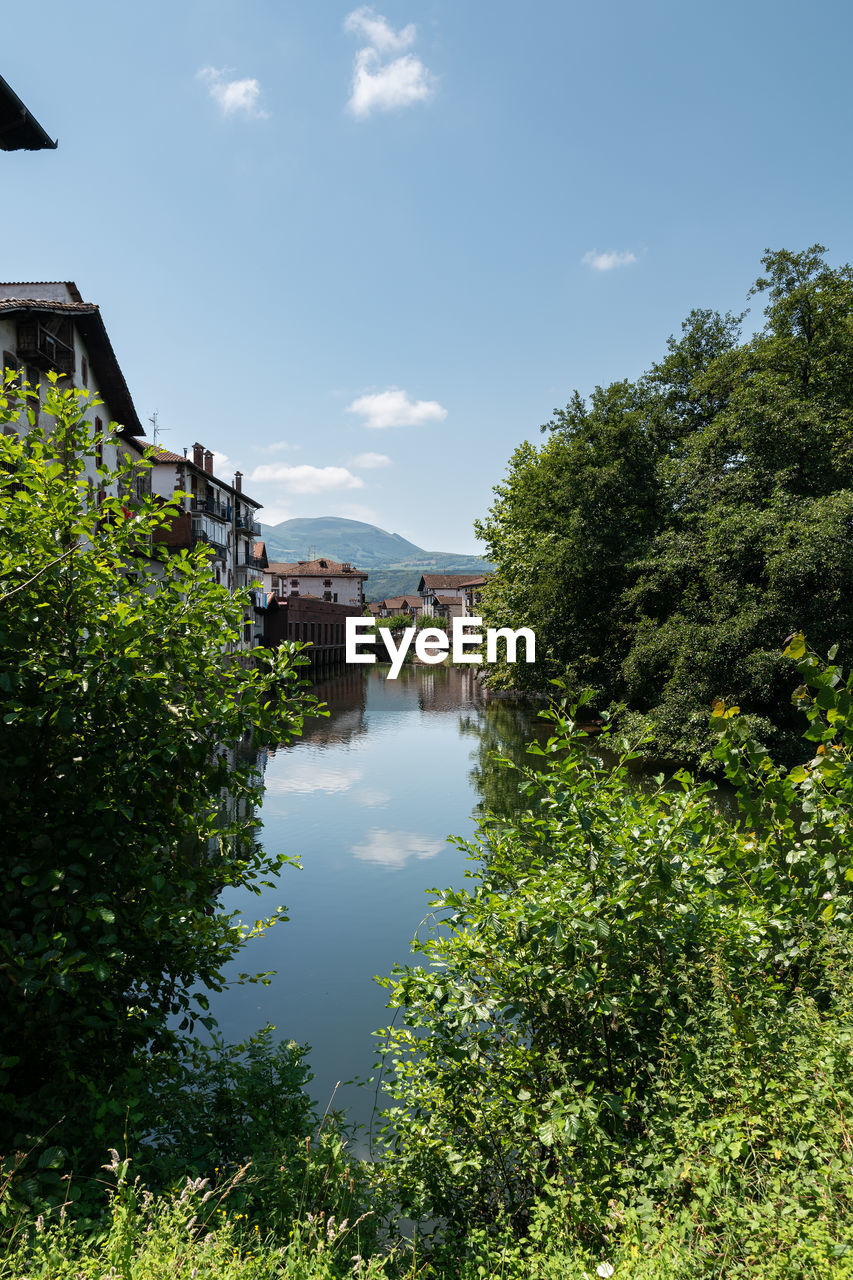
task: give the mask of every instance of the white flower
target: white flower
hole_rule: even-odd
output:
[[[607,1262],[600,1262],[596,1269],[596,1274],[603,1280],[610,1280],[614,1273],[614,1269],[613,1265]]]

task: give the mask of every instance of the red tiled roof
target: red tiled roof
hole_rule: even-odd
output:
[[[367,579],[369,575],[365,572],[359,570],[354,566],[324,558],[319,558],[309,561],[299,561],[294,563],[270,562],[269,569],[274,573],[282,576],[303,577],[321,577],[344,576]]]
[[[95,304],[82,301],[5,297],[0,300],[0,310],[8,310],[12,311],[29,310],[82,314],[99,314],[99,307]]]
[[[454,588],[459,588],[470,582],[471,576],[470,572],[466,574],[423,574],[421,581],[425,588],[430,590]]]
[[[158,462],[183,462],[188,460],[183,456],[168,450],[160,448],[159,446],[151,446],[154,460]]]

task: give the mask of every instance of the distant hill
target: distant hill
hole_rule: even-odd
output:
[[[494,566],[480,557],[427,551],[397,534],[393,534],[365,522],[332,517],[290,519],[274,526],[261,524],[261,535],[266,544],[267,557],[272,561],[292,562],[324,555],[339,561],[349,562],[369,573],[365,594],[370,601],[415,591],[422,572],[478,573],[491,570]]]

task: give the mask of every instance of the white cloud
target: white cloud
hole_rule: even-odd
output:
[[[600,253],[595,250],[589,250],[582,259],[583,264],[588,265],[598,271],[608,271],[637,262],[637,256],[631,251],[609,251]]]
[[[270,526],[275,526],[294,517],[294,513],[291,508],[278,505],[274,500],[263,506],[257,517],[263,524]],[[257,493],[249,496],[251,496],[259,500]]]
[[[433,857],[442,851],[446,842],[439,839],[424,837],[411,832],[374,829],[367,833],[366,843],[351,847],[353,854],[359,859],[381,864],[389,869],[395,870],[400,869],[412,858],[425,859]]]
[[[213,450],[213,469],[218,475],[229,460],[229,456],[216,450]]]
[[[364,469],[373,469],[382,468],[391,465],[391,458],[383,454],[372,452],[365,452],[352,459],[351,465]]]
[[[207,66],[197,71],[197,78],[207,83],[210,96],[218,105],[223,115],[227,117],[241,114],[250,118],[268,118],[268,113],[259,106],[260,86],[258,79],[250,78],[228,80],[226,69]]]
[[[396,33],[384,17],[375,13],[370,7],[364,6],[348,14],[343,28],[362,37],[379,52],[386,53],[399,52],[408,47],[414,42],[416,31],[414,24],[409,24]]]
[[[379,56],[374,49],[359,50],[356,59],[351,94],[348,104],[349,109],[357,118],[365,118],[375,110],[393,110],[428,100],[434,92],[434,78],[421,61],[413,55],[402,56],[384,65],[377,65]]]
[[[391,797],[389,793],[378,789],[359,789],[353,797],[356,803],[365,807],[383,807],[390,803]]]
[[[273,454],[283,452],[289,452],[301,450],[302,445],[285,441],[278,441],[263,446],[253,445],[256,452],[267,454]]]
[[[362,777],[361,771],[356,769],[345,769],[323,768],[312,760],[300,761],[292,756],[288,758],[286,775],[278,776],[268,776],[265,783],[265,790],[272,794],[284,794],[288,793],[307,794],[318,792],[326,794],[337,794],[351,790]]]
[[[366,6],[350,13],[344,23],[345,30],[359,35],[369,43],[356,53],[348,110],[358,118],[365,118],[375,110],[393,110],[428,100],[434,92],[435,78],[417,56],[401,53],[415,42],[416,29],[412,23],[395,32],[385,18]],[[389,61],[383,61],[384,56],[398,54]]]
[[[431,421],[442,421],[447,415],[447,410],[437,402],[420,400],[413,403],[404,390],[390,389],[384,392],[369,394],[360,397],[347,406],[347,411],[363,415],[365,419],[364,425],[369,428],[380,429],[399,426],[418,425]]]
[[[290,493],[309,494],[326,493],[338,490],[358,489],[364,487],[364,481],[345,468],[335,466],[317,467],[309,465],[261,464],[254,469],[248,479],[253,483],[271,483]]]

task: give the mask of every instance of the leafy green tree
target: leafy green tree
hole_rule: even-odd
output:
[[[712,789],[683,773],[643,791],[628,776],[632,750],[623,743],[615,768],[605,767],[578,726],[580,708],[550,712],[553,734],[523,771],[529,807],[514,818],[488,813],[467,848],[472,863],[467,886],[442,891],[430,903],[436,925],[413,945],[420,963],[396,969],[387,983],[395,1018],[384,1034],[388,1088],[395,1102],[386,1115],[392,1175],[409,1212],[438,1215],[463,1236],[469,1225],[526,1236],[543,1204],[550,1203],[571,1238],[595,1249],[633,1221],[647,1247],[653,1221],[668,1220],[676,1235],[699,1236],[711,1257],[740,1250],[734,1238],[769,1211],[830,1228],[843,1241],[853,1219],[848,1159],[837,1160],[847,1122],[822,1130],[814,1120],[831,1096],[850,1098],[853,1070],[849,1049],[851,945],[853,686],[836,665],[819,663],[798,635],[788,649],[804,680],[794,698],[808,717],[812,760],[789,771],[776,765],[733,705],[716,704],[717,756],[739,796],[738,820],[724,818]],[[715,1197],[726,1198],[727,1221],[719,1217]],[[801,1112],[791,1111],[790,1092],[796,1091]]]
[[[655,531],[658,522],[659,485],[656,467],[659,445],[653,400],[643,386],[624,382],[596,389],[588,408],[578,395],[545,426],[551,437],[540,450],[525,442],[512,457],[507,482],[496,487],[497,500],[488,519],[476,523],[477,535],[485,540],[498,573],[485,594],[484,613],[490,625],[533,626],[544,659],[533,673],[523,666],[504,671],[504,680],[524,681],[528,673],[540,686],[543,678],[561,675],[577,690],[587,686],[610,691],[618,672],[622,639],[617,608],[628,565],[641,542]]]
[[[500,572],[484,608],[490,625],[532,625],[543,660],[521,675],[538,684],[560,675],[575,693],[591,684],[600,705],[622,700],[655,730],[655,749],[680,757],[695,754],[707,740],[705,709],[715,695],[731,695],[751,707],[752,728],[782,751],[796,751],[797,733],[785,692],[784,637],[802,628],[821,649],[840,639],[843,659],[853,623],[853,274],[850,267],[829,268],[820,245],[799,253],[767,251],[752,295],[767,297],[764,329],[744,343],[738,338],[742,317],[694,310],[664,357],[635,385],[619,383],[595,392],[588,410],[577,396],[552,425],[556,435],[540,450],[526,444],[514,457],[489,518],[478,527]]]
[[[84,1145],[100,1156],[129,1116],[132,1125],[148,1052],[162,1050],[206,1013],[205,989],[220,989],[223,969],[249,931],[219,905],[218,894],[229,884],[258,890],[289,858],[262,850],[254,834],[263,778],[255,764],[258,750],[288,740],[316,704],[305,691],[288,646],[248,665],[235,649],[246,601],[214,584],[204,550],[169,555],[152,544],[152,534],[175,515],[174,505],[149,498],[128,502],[140,464],[121,457],[116,473],[99,465],[100,501],[85,471],[104,451],[85,415],[92,399],[54,383],[41,407],[42,428],[0,436],[0,808],[3,814],[2,891],[5,911],[0,932],[0,1150],[23,1149],[49,1131],[53,1142]],[[26,394],[8,376],[0,404],[1,422],[14,424],[25,410]]]

